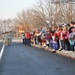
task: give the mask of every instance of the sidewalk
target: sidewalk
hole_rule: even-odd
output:
[[[56,53],[63,56],[68,58],[75,59],[75,52],[72,52],[68,53],[70,52],[66,53],[63,51],[61,51],[57,50]],[[32,45],[32,46],[42,49],[42,48],[37,45]],[[52,50],[48,48],[44,48],[44,50],[47,50],[52,52]]]

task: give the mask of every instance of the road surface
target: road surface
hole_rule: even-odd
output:
[[[55,53],[51,53],[50,51],[45,51],[47,50],[40,49],[33,47],[26,46],[21,43],[14,43],[10,46],[8,46],[4,48],[4,51],[2,57],[0,61],[0,75],[75,75],[75,60],[67,58],[66,58]]]

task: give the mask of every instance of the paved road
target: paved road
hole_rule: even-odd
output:
[[[0,42],[0,51],[1,51],[3,44],[4,43]]]
[[[0,62],[0,75],[75,75],[75,60],[63,57],[54,53],[52,53],[48,51],[40,49],[37,49],[33,47],[29,47],[22,45],[24,44],[18,43],[14,43],[10,46],[5,47],[4,52],[2,58]]]

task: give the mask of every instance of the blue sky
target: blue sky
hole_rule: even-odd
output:
[[[28,9],[32,7],[33,7],[37,0],[0,0],[0,19],[5,19],[12,18],[13,19],[16,15],[17,13],[22,11],[23,10]]]

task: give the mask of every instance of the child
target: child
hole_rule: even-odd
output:
[[[54,32],[52,33],[52,37],[53,47],[53,51],[54,53],[57,49],[58,51],[58,44],[56,40],[56,33]]]
[[[50,40],[46,39],[46,47],[49,48],[49,41]]]
[[[45,36],[44,32],[41,36],[42,43],[42,47],[43,49],[46,45]]]

